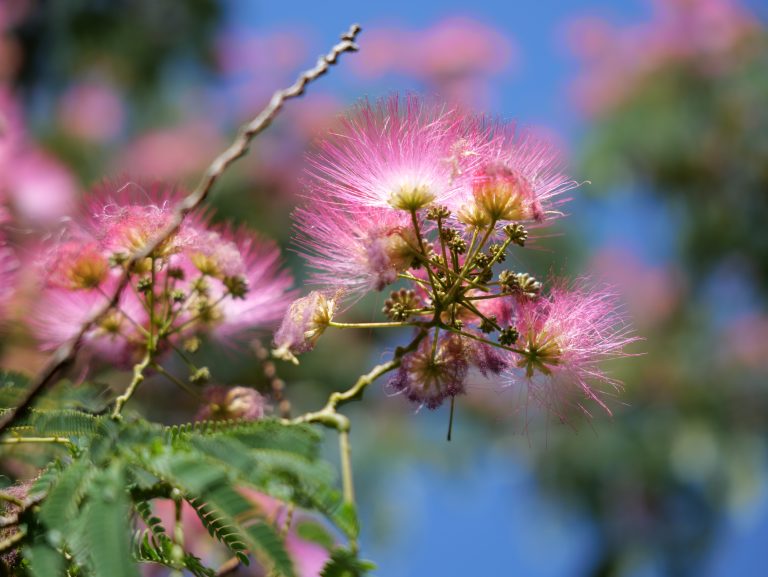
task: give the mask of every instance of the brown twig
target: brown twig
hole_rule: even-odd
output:
[[[240,567],[240,559],[237,557],[232,557],[222,564],[215,573],[216,577],[224,577],[233,573]]]
[[[213,186],[231,164],[246,154],[253,139],[270,125],[287,100],[299,97],[303,94],[307,85],[325,74],[331,66],[335,64],[342,53],[356,51],[358,47],[354,40],[362,28],[355,23],[328,53],[320,57],[315,66],[299,75],[295,83],[289,87],[275,92],[267,106],[254,118],[240,129],[232,144],[213,161],[194,190],[177,205],[170,221],[157,237],[142,249],[134,253],[125,264],[125,270],[114,292],[104,305],[96,311],[72,338],[57,349],[43,368],[32,381],[19,405],[0,420],[0,435],[27,413],[39,395],[61,374],[73,363],[83,339],[88,332],[101,321],[108,312],[117,305],[122,292],[128,284],[133,266],[147,258],[178,229],[186,215],[204,202]]]

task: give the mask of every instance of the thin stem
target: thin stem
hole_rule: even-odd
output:
[[[442,329],[476,340],[476,341],[491,345],[495,347],[514,352],[518,354],[525,355],[527,351],[506,346],[475,335],[446,325],[441,325]]]
[[[500,248],[494,255],[490,262],[476,275],[475,279],[482,278],[483,275],[490,271],[493,266],[499,259],[504,254],[511,243],[511,238],[508,237],[504,242]]]
[[[153,362],[151,366],[159,373],[178,386],[185,391],[189,393],[198,399],[202,398],[201,394],[196,390],[191,387],[180,379],[171,373],[166,370],[160,364]]]
[[[451,439],[454,417],[455,395],[451,395],[450,409],[448,429],[447,434],[447,441],[450,443]]]
[[[155,337],[155,296],[156,268],[156,260],[153,255],[150,259],[151,272],[150,275],[150,285],[148,293],[146,297],[149,308],[149,330],[150,334],[149,339],[149,348],[153,350],[156,348],[157,343]]]
[[[185,541],[184,530],[182,520],[182,507],[183,499],[181,493],[178,489],[174,488],[171,495],[174,503],[174,513],[173,544],[171,552],[171,560],[174,566],[175,575],[182,577],[182,571],[184,567],[184,545]]]
[[[429,277],[430,282],[433,287],[438,287],[437,279],[434,278],[434,274],[431,268],[431,263],[429,261],[419,225],[416,210],[411,210],[410,213],[413,226],[419,245],[419,254],[423,255],[424,265],[425,268]]]
[[[389,328],[398,327],[417,326],[421,326],[421,323],[413,322],[394,321],[388,322],[353,323],[345,323],[330,321],[327,326],[341,329],[350,328],[364,329],[367,328]]]
[[[342,477],[343,495],[344,501],[351,504],[355,504],[355,497],[351,459],[351,449],[349,439],[349,429],[339,431],[340,458],[341,462]]]
[[[162,335],[165,336],[172,335],[180,332],[200,319],[200,314],[195,315],[180,325],[171,329],[171,325],[184,308],[180,308],[176,313],[163,328]],[[229,290],[227,291],[215,301],[207,306],[211,309],[215,307],[222,302],[223,302],[226,297],[230,296]]]
[[[304,414],[286,422],[286,424],[308,423],[315,422],[340,430],[344,426],[337,417],[344,417],[336,412],[337,408],[346,404],[357,398],[364,390],[369,385],[379,377],[399,367],[403,356],[417,348],[419,344],[427,334],[427,330],[421,330],[406,348],[398,347],[392,360],[378,365],[365,374],[360,376],[353,386],[345,391],[332,393],[325,405],[321,410]]]
[[[467,279],[465,276],[469,271],[473,260],[477,253],[483,249],[495,226],[495,222],[492,222],[479,244],[475,253],[473,254],[468,250],[465,262],[454,283],[445,297],[445,302],[450,302],[455,296],[461,286],[461,282],[464,281],[474,284],[479,277],[476,276],[474,280]],[[472,241],[470,246],[474,246],[476,238],[479,232],[478,229],[474,229]]]
[[[0,439],[0,444],[15,444],[38,443],[55,443],[68,445],[72,445],[71,440],[65,437],[53,436],[51,437],[15,437]]]
[[[138,387],[145,380],[144,372],[151,362],[153,354],[148,348],[142,360],[134,366],[132,380],[125,392],[116,398],[115,406],[111,414],[111,418],[116,419],[122,418],[120,414],[124,405],[128,402]]]
[[[463,307],[469,310],[483,320],[492,325],[495,329],[499,330],[501,328],[499,324],[491,319],[487,317],[482,313],[473,305],[468,301],[462,299],[458,304]]]

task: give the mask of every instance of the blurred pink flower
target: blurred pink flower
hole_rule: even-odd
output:
[[[72,86],[64,93],[59,103],[58,117],[63,129],[70,134],[82,140],[99,143],[111,140],[118,135],[122,127],[124,119],[124,106],[119,94],[115,88],[106,83],[98,82],[87,82]]]
[[[196,211],[188,214],[173,235],[154,250],[151,258],[134,268],[131,287],[123,291],[119,306],[86,334],[85,348],[103,359],[126,364],[144,350],[150,311],[167,315],[167,339],[176,340],[199,333],[212,333],[224,341],[247,332],[272,327],[281,317],[295,295],[289,289],[293,279],[281,266],[279,249],[274,243],[246,231],[211,225],[207,213]],[[46,288],[37,303],[33,323],[43,348],[52,349],[69,340],[114,291],[123,270],[122,263],[135,251],[144,249],[170,222],[176,203],[184,197],[182,191],[157,182],[143,186],[131,182],[120,185],[105,183],[87,198],[82,214],[68,222],[68,228],[41,259]]]
[[[648,22],[621,28],[615,27],[599,18],[584,18],[570,23],[568,35],[570,47],[584,63],[584,70],[572,87],[578,105],[588,114],[599,114],[610,110],[625,100],[638,84],[654,72],[672,64],[684,64],[703,74],[717,74],[739,60],[740,50],[762,26],[737,0],[654,0],[652,18]]]
[[[186,124],[145,133],[126,146],[117,159],[113,168],[114,172],[131,174],[140,179],[151,179],[177,181],[189,176],[199,174],[215,157],[223,147],[222,135],[214,123],[205,121],[192,121]]]
[[[0,175],[0,179],[17,213],[25,220],[40,224],[52,223],[71,213],[75,205],[77,194],[77,183],[68,168],[52,156],[39,150],[30,150],[16,155],[5,174]]]
[[[636,327],[648,328],[661,324],[676,310],[684,291],[683,274],[668,266],[654,266],[644,263],[632,252],[618,248],[605,248],[595,256],[588,266],[591,276],[602,279],[616,287],[622,301],[628,308],[628,314]]]
[[[13,296],[15,287],[18,267],[18,262],[11,248],[6,245],[3,238],[0,235],[0,322],[5,319],[10,301]]]
[[[768,316],[757,314],[752,314],[737,319],[731,323],[725,330],[721,341],[724,347],[722,354],[726,362],[739,364],[747,368],[763,371],[768,370]]]
[[[296,533],[296,527],[304,520],[312,518],[299,510],[294,513],[291,520],[291,527],[286,537],[286,547],[293,561],[298,577],[319,577],[323,567],[330,557],[327,550],[318,544],[300,538]],[[285,524],[287,509],[287,505],[275,498],[250,488],[240,487],[240,493],[251,501],[261,510],[267,521],[272,523],[279,527]]]
[[[405,74],[424,81],[432,91],[436,91],[444,98],[454,103],[472,107],[480,106],[485,102],[491,78],[508,70],[516,55],[516,49],[511,39],[490,25],[466,17],[452,17],[440,21],[428,28],[420,30],[411,30],[400,28],[372,28],[366,31],[366,48],[350,66],[362,77],[369,79],[392,74]]]
[[[11,204],[21,220],[37,224],[48,224],[70,213],[73,207],[77,191],[77,186],[73,176],[65,166],[51,155],[41,150],[28,140],[24,124],[22,107],[10,92],[0,89],[0,197]]]

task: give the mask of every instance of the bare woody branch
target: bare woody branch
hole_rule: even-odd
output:
[[[231,164],[248,152],[252,140],[269,126],[287,101],[302,95],[307,85],[324,75],[343,53],[357,51],[356,37],[362,29],[355,23],[341,36],[341,40],[326,54],[320,57],[313,68],[302,73],[290,87],[275,92],[267,106],[254,118],[240,129],[232,144],[213,161],[194,190],[177,205],[170,221],[154,240],[132,255],[125,265],[125,271],[111,297],[80,329],[72,339],[57,349],[43,368],[32,381],[19,405],[0,420],[0,435],[19,419],[24,417],[37,398],[57,377],[65,372],[73,362],[85,335],[104,318],[107,313],[118,304],[121,293],[127,285],[134,265],[144,260],[164,242],[177,231],[186,215],[204,202],[213,186]]]

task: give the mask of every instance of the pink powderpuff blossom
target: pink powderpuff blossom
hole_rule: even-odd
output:
[[[464,383],[469,369],[469,365],[464,344],[460,338],[451,334],[445,334],[440,337],[433,350],[432,338],[424,338],[416,350],[404,356],[398,370],[387,384],[387,389],[396,394],[401,393],[412,403],[432,409],[439,407],[446,399],[464,394]]]
[[[358,105],[342,122],[338,130],[319,143],[318,151],[309,157],[310,189],[308,195],[314,202],[329,202],[357,208],[368,207],[411,211],[421,208],[432,202],[444,203],[460,191],[461,181],[457,173],[471,173],[476,163],[473,156],[463,156],[458,160],[460,171],[454,169],[460,124],[458,115],[441,106],[410,95],[403,98],[394,95],[371,104],[366,101]]]
[[[0,321],[4,318],[9,306],[10,301],[14,294],[14,290],[18,267],[18,262],[12,249],[4,244],[0,237]]]
[[[293,213],[298,233],[297,238],[302,254],[313,271],[310,281],[322,287],[342,287],[351,295],[358,295],[373,289],[380,290],[397,280],[397,274],[410,268],[413,262],[418,241],[413,230],[410,215],[399,211],[369,208],[345,208],[320,202],[315,202],[298,209]]]
[[[99,242],[104,249],[114,254],[128,255],[142,249],[170,223],[175,206],[183,199],[184,193],[180,188],[168,186],[160,182],[140,183],[130,181],[125,183],[105,181],[96,187],[85,199],[84,215],[76,224],[82,223],[83,234],[89,235]],[[158,248],[158,255],[168,255],[179,251],[194,238],[195,225],[202,226],[206,219],[202,210],[187,215],[179,230]]]
[[[520,335],[514,347],[521,352],[514,354],[514,361],[505,373],[506,383],[513,385],[524,383],[531,399],[556,412],[563,403],[572,401],[585,412],[589,414],[580,398],[595,402],[610,414],[610,410],[600,396],[599,385],[608,385],[618,389],[620,383],[607,375],[600,367],[601,361],[629,355],[622,349],[639,338],[631,336],[618,304],[616,295],[607,288],[591,289],[582,281],[569,288],[562,283],[554,283],[549,295],[545,297],[518,299],[515,313],[515,327]]]
[[[457,216],[460,221],[472,226],[488,226],[493,222],[526,222],[534,225],[545,223],[562,214],[557,208],[568,199],[562,195],[577,187],[578,183],[572,180],[564,173],[562,156],[552,142],[532,130],[521,130],[513,123],[493,122],[476,115],[465,122],[465,154],[475,155],[480,163],[459,194],[452,197],[447,205]]]
[[[231,248],[237,249],[242,263],[242,279],[245,284],[245,295],[221,300],[219,307],[221,318],[212,330],[217,337],[226,339],[256,329],[273,328],[283,316],[297,293],[291,289],[293,282],[292,274],[282,268],[282,260],[280,250],[275,243],[245,229],[232,230],[223,228],[220,232],[223,239],[230,243],[226,254],[222,254],[222,261],[231,264]],[[236,296],[237,287],[233,287],[231,282],[239,283],[237,275],[224,276],[222,282],[212,289],[211,297],[214,301],[223,298],[224,288]]]
[[[281,318],[293,297],[291,276],[282,269],[279,250],[275,244],[243,230],[215,227],[209,224],[207,215],[199,211],[188,214],[176,231],[144,261],[136,264],[129,284],[122,294],[119,306],[86,335],[86,344],[103,359],[123,362],[143,350],[149,332],[162,332],[161,348],[166,340],[176,341],[202,333],[210,333],[225,340],[250,330],[271,327]],[[55,348],[74,336],[82,325],[112,295],[123,272],[123,263],[134,252],[144,248],[171,223],[176,203],[182,198],[181,192],[158,183],[142,186],[131,183],[121,186],[103,185],[87,199],[84,214],[70,222],[67,234],[42,258],[46,285],[37,306],[35,328],[44,348]],[[154,311],[154,328],[150,330],[150,310]]]
[[[472,370],[476,370],[484,377],[489,378],[502,372],[508,364],[504,351],[470,337],[444,332],[435,343],[431,336],[424,339],[416,350],[404,356],[399,369],[386,385],[387,389],[396,394],[404,394],[408,400],[419,406],[425,406],[429,409],[436,409],[448,398],[464,394],[466,386],[466,381]],[[470,330],[466,333],[480,337],[479,333]]]
[[[34,309],[30,324],[42,350],[47,351],[54,350],[72,339],[92,316],[105,305],[116,286],[116,280],[114,276],[97,288],[84,290],[73,290],[61,288],[48,288],[43,291]],[[140,327],[148,325],[148,319],[145,309],[135,294],[129,291],[123,291],[118,306],[85,334],[82,342],[83,348],[87,353],[99,359],[115,363],[121,366],[129,366],[138,360],[144,339]]]

